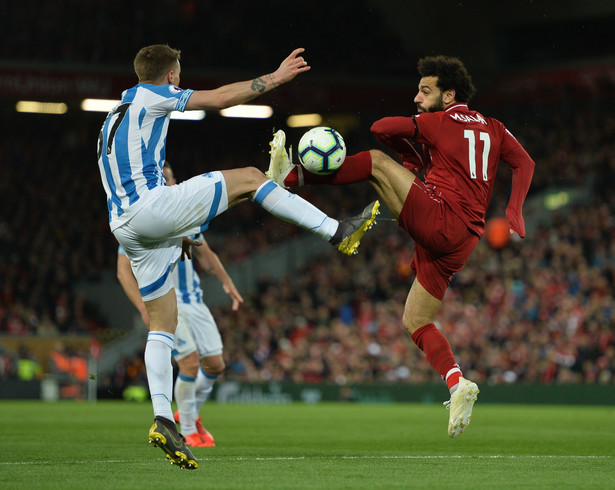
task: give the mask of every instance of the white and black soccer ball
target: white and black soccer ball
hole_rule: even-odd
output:
[[[307,171],[316,174],[328,174],[333,172],[339,168],[344,161],[346,154],[346,146],[342,137],[336,130],[326,127],[315,127],[305,133],[301,138],[298,147],[298,154],[300,162]]]

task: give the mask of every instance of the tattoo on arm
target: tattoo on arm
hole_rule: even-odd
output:
[[[259,92],[257,93],[262,94],[265,90],[266,86],[266,82],[260,77],[253,80],[252,81],[251,87],[252,91]]]
[[[266,78],[267,78],[274,88],[278,87],[279,83],[277,83],[277,82],[274,75],[273,74],[269,74]]]

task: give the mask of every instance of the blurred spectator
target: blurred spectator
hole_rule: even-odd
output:
[[[36,360],[26,346],[21,345],[18,350],[17,373],[17,378],[23,381],[29,381],[41,379],[43,372],[41,365]]]
[[[6,379],[14,379],[17,375],[17,361],[16,354],[7,350],[4,346],[0,344],[0,381]]]
[[[62,342],[56,341],[50,355],[49,364],[50,371],[60,386],[60,394],[62,398],[69,398],[84,399],[86,384],[89,377],[88,371],[88,361],[87,356],[70,346],[65,346]]]

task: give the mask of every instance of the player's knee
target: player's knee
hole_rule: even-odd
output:
[[[267,179],[265,175],[256,167],[243,167],[222,172],[226,181],[229,203],[238,200],[243,200],[252,196],[255,192]]]
[[[245,167],[243,170],[246,182],[247,182],[249,187],[254,191],[267,180],[266,176],[264,175],[262,171],[255,167]]]
[[[240,169],[235,170],[235,177],[233,189],[234,193],[229,193],[229,200],[237,198],[241,200],[253,197],[256,191],[267,179],[265,175],[260,170],[255,167],[245,167]]]
[[[414,314],[409,314],[405,313],[402,319],[402,323],[404,328],[410,336],[417,330],[421,327],[431,322],[428,318],[419,317]]]
[[[406,321],[405,317],[403,321],[403,326],[407,333],[411,336],[419,327],[413,322]]]
[[[372,160],[372,167],[377,166],[383,164],[387,159],[391,159],[383,151],[375,149],[371,149],[370,151],[370,155]]]
[[[181,360],[177,361],[178,366],[181,373],[188,376],[196,377],[200,366],[198,354],[196,351],[190,355]]]
[[[213,376],[217,376],[223,374],[226,366],[223,360],[221,358],[217,359],[201,359],[201,366],[206,374]]]
[[[162,317],[156,316],[153,319],[150,314],[150,320],[149,331],[162,331],[173,334],[175,333],[177,325],[177,317],[171,315],[166,317]]]

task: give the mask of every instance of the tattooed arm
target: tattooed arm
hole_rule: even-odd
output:
[[[247,102],[293,79],[300,73],[307,71],[311,68],[300,54],[304,52],[304,48],[297,48],[283,61],[275,72],[247,81],[238,82],[226,85],[213,90],[205,90],[195,91],[191,96],[186,106],[186,110],[201,109],[222,109]]]

